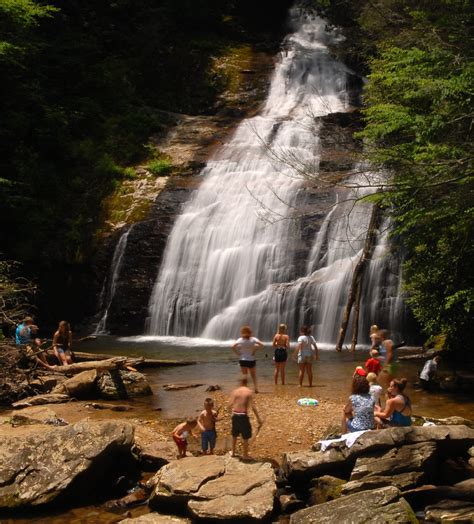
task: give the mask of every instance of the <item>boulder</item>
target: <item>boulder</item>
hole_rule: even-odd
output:
[[[121,524],[189,524],[191,523],[190,519],[175,516],[167,515],[163,515],[156,512],[152,512],[135,518],[128,518],[120,521]]]
[[[349,449],[343,442],[337,442],[325,451],[291,452],[283,455],[283,469],[290,482],[298,482],[326,474],[333,474],[339,477],[349,475],[352,467],[358,457],[372,452],[385,450],[405,445],[426,442],[435,442],[439,451],[449,456],[464,453],[474,442],[474,429],[461,425],[451,425],[453,426],[401,427],[396,427],[379,430],[369,431],[361,435]],[[320,445],[316,444],[316,448]]]
[[[58,417],[56,413],[48,407],[42,406],[33,406],[31,407],[25,408],[20,412],[14,413],[10,421],[13,426],[36,424],[64,425],[68,424]]]
[[[373,476],[384,476],[389,477],[402,473],[416,471],[422,471],[429,476],[432,474],[435,464],[437,447],[435,442],[424,442],[417,444],[404,446],[397,448],[393,448],[388,451],[370,453],[358,458],[357,459],[350,478],[351,481],[363,479]]]
[[[150,499],[150,506],[153,508],[158,507],[160,503],[176,502],[181,503],[188,500],[195,495],[203,484],[224,474],[225,468],[226,457],[214,455],[202,457],[186,457],[178,461],[172,462],[162,468],[153,479],[156,486],[154,491]]]
[[[460,522],[465,523],[474,522],[474,503],[466,501],[456,500],[451,500],[443,500],[433,505],[427,506],[425,509],[425,519],[429,522],[441,523],[450,522]]]
[[[149,504],[153,508],[173,504],[182,509],[184,503],[187,503],[189,510],[196,520],[235,520],[240,521],[261,520],[269,517],[273,511],[276,489],[274,473],[271,464],[257,462],[249,463],[227,456],[204,456],[202,457],[189,457],[166,465],[155,475],[156,485]]]
[[[339,522],[349,522],[353,524],[362,524],[371,523],[378,524],[382,522],[389,523],[418,523],[413,511],[407,502],[402,498],[399,489],[392,487],[367,491],[346,496],[301,510],[293,514],[290,519],[290,524],[319,524]]]
[[[97,369],[84,371],[75,375],[58,385],[53,389],[52,393],[65,394],[78,399],[89,399],[97,396],[97,388],[96,383],[98,375]]]
[[[149,428],[144,426],[138,426],[135,430],[135,441],[134,452],[137,456],[140,462],[141,469],[145,471],[156,471],[173,460],[176,460],[176,446],[170,442],[166,441],[158,441],[156,438],[156,432]]]
[[[331,500],[334,500],[341,496],[342,489],[346,481],[332,476],[327,475],[311,480],[312,487],[310,490],[309,505],[321,504]]]
[[[39,428],[26,434],[13,432],[7,436],[0,436],[0,508],[14,508],[22,506],[35,506],[53,502],[60,496],[62,502],[69,497],[76,503],[94,498],[112,478],[122,473],[130,455],[134,432],[133,426],[128,423],[114,421],[92,422],[83,421],[69,426],[44,431]]]
[[[360,480],[356,480],[348,482],[341,488],[341,494],[346,495],[362,491],[374,489],[387,486],[393,486],[403,491],[415,488],[423,483],[424,476],[424,472],[418,471],[413,471],[389,476],[372,475],[365,477]]]
[[[118,399],[131,398],[152,395],[152,390],[145,376],[141,373],[134,371],[115,370],[117,371],[106,372],[98,379],[97,384],[101,397],[107,399]]]

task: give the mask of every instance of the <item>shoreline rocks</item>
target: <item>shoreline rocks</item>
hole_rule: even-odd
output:
[[[123,474],[129,466],[134,435],[134,429],[131,424],[117,421],[97,422],[82,421],[76,424],[47,431],[39,431],[0,437],[0,461],[2,465],[0,472],[0,508],[8,509],[42,505],[66,499],[83,501],[96,498],[97,494],[104,490],[104,482],[112,482],[119,473]]]

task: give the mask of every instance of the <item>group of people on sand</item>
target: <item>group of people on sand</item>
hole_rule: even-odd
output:
[[[188,437],[200,433],[201,439],[201,454],[213,454],[217,440],[216,423],[218,419],[218,412],[214,408],[214,402],[212,398],[206,398],[204,402],[204,409],[197,418],[190,418],[176,426],[172,433],[172,437],[177,447],[179,459],[186,456],[188,441]],[[231,455],[236,456],[238,438],[242,437],[242,459],[248,459],[249,442],[253,432],[249,414],[251,409],[257,418],[258,428],[262,426],[262,420],[253,401],[252,391],[247,385],[247,375],[242,375],[238,386],[232,393],[229,400],[229,405],[232,412],[232,431],[232,448]]]
[[[309,386],[312,387],[313,381],[312,365],[314,360],[319,360],[319,351],[316,341],[312,335],[310,327],[303,325],[300,329],[300,333],[291,358],[299,365],[299,385],[302,386],[305,374],[308,378]],[[256,373],[256,351],[264,347],[263,343],[257,338],[252,336],[252,329],[248,326],[242,326],[240,330],[240,336],[233,345],[232,349],[239,358],[239,364],[243,375],[251,375],[256,394],[258,392],[257,380]],[[288,335],[288,328],[286,324],[280,324],[277,333],[274,335],[272,345],[274,351],[273,358],[275,367],[274,374],[274,381],[277,385],[279,376],[283,386],[285,383],[285,369],[289,354],[291,350],[290,339]]]
[[[388,337],[388,332],[373,325],[370,330],[371,348],[369,357],[363,366],[356,367],[352,380],[352,391],[348,401],[343,410],[343,415],[342,429],[343,433],[383,428],[393,426],[410,426],[412,409],[409,397],[404,393],[407,383],[407,378],[396,379],[395,375],[398,370],[397,348]],[[387,386],[385,406],[382,406],[382,397],[383,389],[382,384]]]
[[[39,328],[34,322],[33,317],[27,316],[23,320],[17,327],[15,331],[15,341],[17,346],[25,348],[27,355],[33,357],[39,365],[48,369],[52,368],[47,359],[48,348],[42,348],[44,342],[38,336]],[[72,340],[72,333],[69,322],[63,320],[59,322],[58,329],[54,332],[51,347],[59,365],[67,365],[73,363]]]

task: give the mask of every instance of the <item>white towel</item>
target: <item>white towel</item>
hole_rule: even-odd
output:
[[[350,448],[360,436],[368,430],[361,430],[363,431],[352,432],[344,434],[339,438],[336,439],[322,440],[318,442],[321,444],[321,451],[325,451],[330,445],[337,442],[341,442],[345,441],[346,448]]]

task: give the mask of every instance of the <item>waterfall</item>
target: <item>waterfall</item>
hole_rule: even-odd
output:
[[[202,182],[177,219],[169,238],[150,300],[148,326],[149,334],[229,339],[235,337],[241,324],[249,323],[261,338],[270,338],[279,322],[289,323],[293,333],[302,322],[314,325],[317,339],[324,342],[335,341],[354,265],[361,251],[370,214],[370,206],[363,204],[353,206],[353,195],[341,191],[329,208],[318,211],[328,213],[311,246],[303,246],[300,216],[302,208],[308,205],[305,188],[309,184],[300,173],[302,165],[317,171],[320,151],[320,116],[348,110],[347,78],[350,71],[330,55],[327,47],[335,37],[327,32],[324,20],[302,16],[298,9],[292,9],[293,33],[288,36],[272,79],[267,100],[259,115],[242,122],[231,139],[214,155],[201,173]],[[391,281],[387,273],[387,237],[381,233],[365,286],[361,319],[363,325],[381,318],[381,301],[394,319],[397,315],[391,311],[400,305],[392,294],[399,283],[396,270]]]
[[[129,234],[133,228],[133,225],[129,227],[122,233],[116,246],[114,252],[108,275],[104,281],[100,295],[100,311],[103,311],[102,315],[98,323],[94,334],[107,334],[107,322],[109,310],[114,298],[117,283],[121,270],[123,258],[126,248]]]

